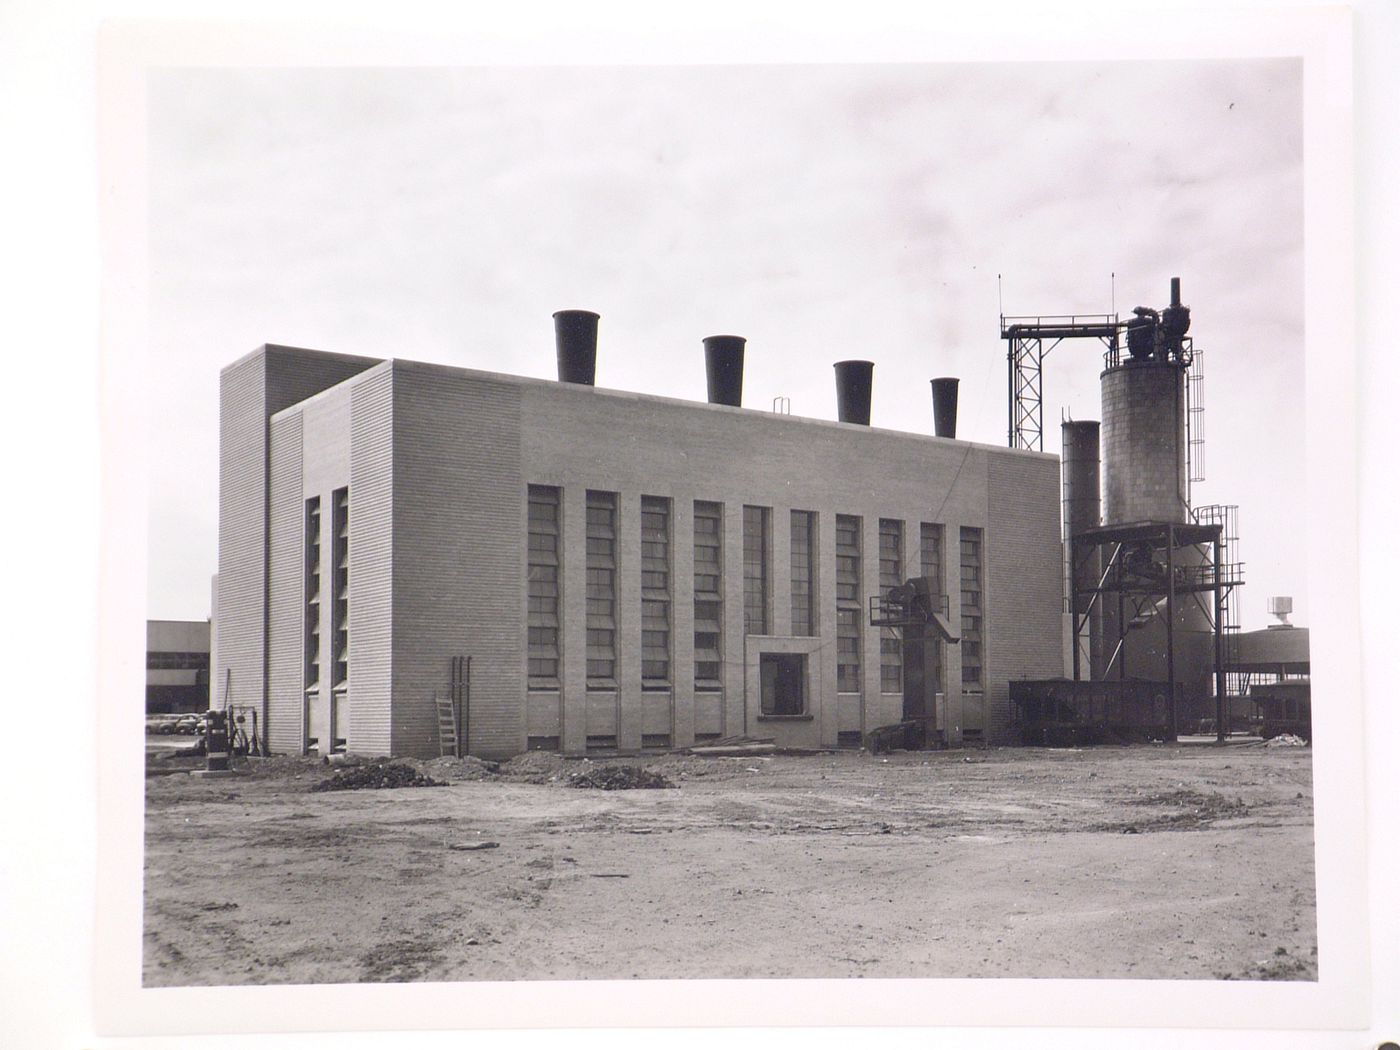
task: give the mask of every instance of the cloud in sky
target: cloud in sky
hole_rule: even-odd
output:
[[[929,432],[929,377],[962,376],[961,437],[1005,442],[1005,353],[997,332],[1000,272],[1006,313],[1108,312],[1111,272],[1117,272],[1117,309],[1165,303],[1170,276],[1181,275],[1207,371],[1207,502],[1239,503],[1249,580],[1245,621],[1261,622],[1267,594],[1294,593],[1304,623],[1303,536],[1285,527],[1302,486],[1302,181],[1301,66],[1293,60],[1246,61],[714,67],[162,70],[150,79],[151,361],[161,422],[152,435],[150,614],[203,617],[216,556],[217,369],[266,341],[553,377],[551,311],[576,305],[601,311],[600,385],[703,400],[702,336],[729,331],[750,338],[745,403],[756,408],[786,394],[796,415],[835,418],[831,362],[854,356],[876,361],[875,424]],[[1059,451],[1054,425],[1063,405],[1077,418],[1098,418],[1098,348],[1066,344],[1053,352],[1046,376],[1047,451]]]

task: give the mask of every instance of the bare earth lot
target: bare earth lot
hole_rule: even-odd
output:
[[[968,977],[1317,979],[1310,750],[1254,745],[1033,750],[721,758],[676,756],[619,761],[662,772],[675,789],[603,791],[569,788],[568,774],[602,766],[534,753],[489,774],[474,760],[414,763],[446,787],[311,793],[332,771],[305,758],[248,759],[234,779],[147,776],[144,980],[147,986],[490,979],[821,977]],[[177,764],[153,759],[152,773]]]

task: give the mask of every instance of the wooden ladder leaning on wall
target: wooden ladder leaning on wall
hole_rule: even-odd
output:
[[[457,735],[455,706],[451,696],[444,697],[435,692],[434,697],[437,711],[440,746],[440,755],[444,756],[459,757]]]
[[[450,691],[447,697],[443,697],[435,691],[434,698],[437,711],[440,747],[440,756],[462,757],[465,750],[461,745],[461,738],[466,737],[469,743],[469,727],[468,723],[471,657],[458,655],[451,658]]]

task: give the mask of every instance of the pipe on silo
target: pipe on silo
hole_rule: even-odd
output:
[[[959,378],[944,377],[931,380],[935,430],[935,436],[953,439],[956,435]]]
[[[595,381],[597,338],[599,314],[585,310],[561,310],[553,314],[555,328],[558,375],[559,382],[593,386]]]
[[[706,365],[707,393],[709,403],[741,407],[744,358],[746,341],[744,337],[729,335],[717,335],[703,338]]]
[[[869,426],[870,421],[871,392],[873,373],[873,362],[861,360],[847,360],[834,363],[836,379],[839,421]]]
[[[1100,525],[1100,424],[1096,421],[1071,421],[1062,424],[1062,494],[1065,577],[1071,600],[1070,607],[1078,621],[1087,612],[1089,616],[1085,631],[1071,641],[1079,649],[1080,679],[1101,680],[1103,675],[1103,639],[1102,602],[1093,603],[1091,596],[1076,597],[1075,592],[1097,587],[1101,566],[1098,549],[1082,553],[1083,557],[1075,559],[1071,541],[1073,537]]]

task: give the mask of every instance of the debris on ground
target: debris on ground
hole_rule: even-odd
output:
[[[315,792],[325,791],[446,786],[440,782],[420,773],[408,765],[397,763],[374,763],[366,765],[356,765],[336,772],[331,777],[312,786],[311,790]]]
[[[559,753],[544,751],[530,751],[515,756],[498,767],[497,776],[503,780],[523,783],[544,784],[564,779],[563,773],[567,760]]]
[[[473,851],[499,848],[499,843],[492,841],[475,843],[449,843],[447,848],[457,851]]]
[[[1285,733],[1267,739],[1264,743],[1264,747],[1307,747],[1308,741],[1293,734]]]
[[[427,760],[413,760],[409,764],[424,774],[440,777],[450,782],[479,781],[494,779],[499,771],[500,764],[470,756],[455,757],[451,756],[444,756]]]
[[[1117,830],[1127,834],[1156,830],[1181,830],[1200,827],[1217,820],[1245,816],[1249,811],[1249,806],[1240,798],[1230,798],[1217,792],[1204,793],[1188,789],[1180,789],[1125,799],[1128,805],[1160,807],[1169,811],[1144,821],[1138,821],[1118,826]]]
[[[569,787],[604,790],[658,789],[671,788],[676,786],[660,774],[652,770],[622,765],[602,765],[570,776]]]
[[[689,754],[697,756],[720,757],[772,754],[778,750],[773,738],[737,735],[713,740],[687,748]]]
[[[318,775],[325,770],[327,762],[318,756],[310,755],[279,754],[274,756],[254,757],[235,759],[232,764],[242,772],[256,779],[276,779],[295,778],[307,775]],[[380,758],[372,761],[386,762],[388,758]]]

